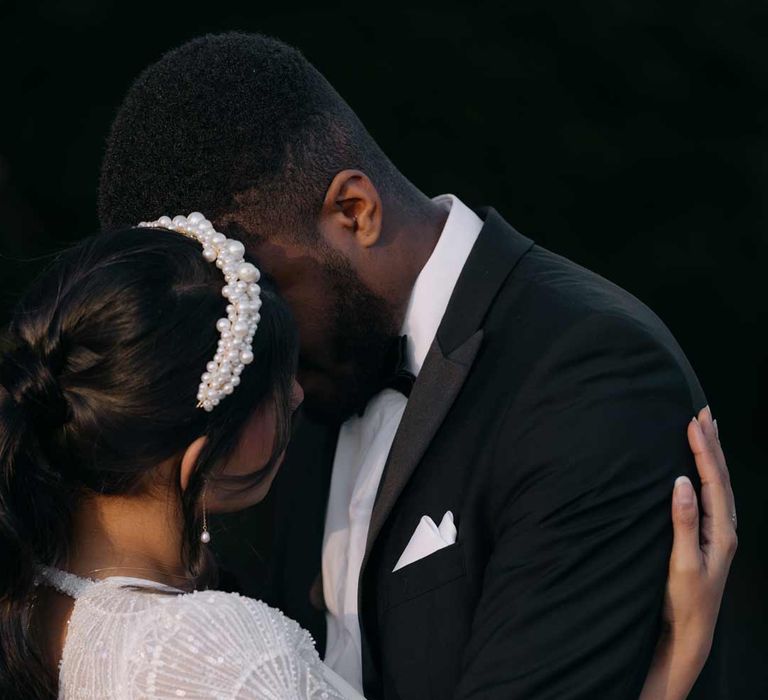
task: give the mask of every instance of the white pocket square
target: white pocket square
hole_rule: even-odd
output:
[[[447,511],[438,527],[430,517],[426,516],[422,517],[408,544],[398,560],[393,572],[430,555],[439,550],[455,543],[457,536],[457,532],[451,511]]]

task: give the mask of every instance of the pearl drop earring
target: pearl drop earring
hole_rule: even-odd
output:
[[[200,540],[203,544],[207,544],[211,541],[211,536],[208,528],[207,517],[206,496],[207,484],[203,487],[202,496],[202,531],[200,536]]]

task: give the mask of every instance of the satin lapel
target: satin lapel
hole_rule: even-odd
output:
[[[417,381],[414,386],[387,460],[371,518],[367,543],[365,561],[383,525],[402,491],[425,452],[460,391],[468,375],[483,339],[483,332],[481,328],[448,356],[444,355],[437,340],[433,342]]]

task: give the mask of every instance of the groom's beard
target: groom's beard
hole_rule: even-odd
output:
[[[347,260],[333,251],[329,251],[325,262],[326,272],[332,283],[332,308],[327,339],[333,366],[321,367],[302,357],[299,367],[309,374],[322,375],[322,380],[314,390],[311,382],[307,382],[304,408],[309,416],[324,423],[338,423],[361,411],[370,399],[380,388],[380,379],[385,357],[399,331],[394,313],[385,300],[373,293],[360,279]]]

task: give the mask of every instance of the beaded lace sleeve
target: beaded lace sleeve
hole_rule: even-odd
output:
[[[233,594],[217,592],[199,592],[183,596],[158,607],[157,614],[137,629],[125,657],[123,688],[128,688],[132,700],[159,700],[183,698],[231,700],[346,700],[342,691],[331,685],[310,635],[296,623],[263,603]]]

